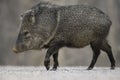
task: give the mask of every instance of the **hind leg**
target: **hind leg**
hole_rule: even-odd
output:
[[[111,63],[111,69],[115,69],[115,60],[112,53],[111,47],[106,40],[104,40],[101,47],[102,50],[107,53],[108,56]]]
[[[92,43],[90,44],[93,52],[93,56],[90,66],[88,68],[88,70],[94,69],[93,68],[96,62],[98,57],[100,54],[100,44],[98,43]]]

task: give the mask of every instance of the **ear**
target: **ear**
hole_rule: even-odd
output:
[[[23,14],[20,14],[20,20],[22,20],[24,16]]]
[[[35,16],[35,12],[33,10],[31,13],[31,21],[33,25],[36,21]]]

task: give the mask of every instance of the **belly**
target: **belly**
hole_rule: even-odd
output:
[[[81,48],[86,46],[90,44],[90,43],[96,39],[92,32],[87,31],[89,32],[83,31],[85,32],[78,33],[73,36],[69,37],[71,38],[70,41],[71,47]]]

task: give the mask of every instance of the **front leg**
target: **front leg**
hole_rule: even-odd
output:
[[[63,47],[64,43],[63,41],[53,42],[54,44],[51,45],[48,50],[45,57],[45,61],[44,61],[44,64],[47,70],[49,70],[50,67],[50,57],[51,57],[51,55],[53,55],[54,61],[55,63],[53,68],[57,69],[57,66],[58,66],[58,61],[57,60],[58,59],[58,52],[60,48]],[[53,54],[54,54],[54,55]]]
[[[59,45],[53,45],[55,46],[51,46],[48,50],[46,54],[44,64],[47,70],[49,70],[50,66],[50,59],[51,55],[54,55],[52,54],[56,55],[57,54],[60,47]]]
[[[53,54],[53,58],[54,64],[52,69],[50,70],[54,71],[57,70],[58,65],[59,67],[58,58],[58,50],[57,52]]]
[[[55,49],[55,47],[50,47],[47,52],[45,58],[44,64],[47,70],[49,70],[50,66],[50,56],[54,53]]]

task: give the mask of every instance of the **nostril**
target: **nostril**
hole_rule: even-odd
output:
[[[14,45],[13,50],[13,52],[17,53],[18,51],[16,47]]]

